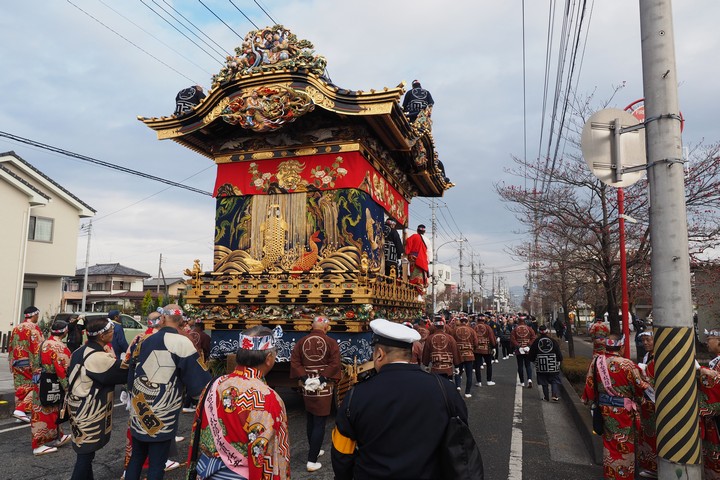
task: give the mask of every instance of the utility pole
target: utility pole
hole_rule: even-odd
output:
[[[88,289],[88,275],[89,265],[90,247],[92,231],[92,219],[90,219],[87,227],[88,237],[86,251],[85,267],[84,276],[82,295],[81,308],[81,312],[86,312],[86,304]]]
[[[431,287],[432,291],[432,316],[436,313],[437,309],[436,288],[437,279],[436,274],[437,249],[436,244],[436,215],[435,211],[436,207],[435,200],[434,197],[431,201],[431,216],[432,238],[432,252],[433,250],[432,267]]]
[[[161,267],[162,263],[162,252],[159,257],[158,274],[157,273],[156,284],[156,292],[159,298],[160,288]]]
[[[463,298],[463,291],[464,287],[463,276],[463,239],[460,239],[459,254],[459,276],[460,274],[459,283],[460,309],[462,312],[464,307]]]
[[[647,170],[650,199],[650,226],[653,316],[655,332],[655,351],[658,475],[661,480],[699,480],[702,475],[702,460],[698,421],[699,413],[695,361],[694,332],[693,328],[683,160],[678,99],[671,0],[639,0],[640,11],[647,161]]]
[[[474,254],[474,250],[471,254],[471,309],[470,313],[475,313],[475,288],[474,290],[475,282],[475,271]]]

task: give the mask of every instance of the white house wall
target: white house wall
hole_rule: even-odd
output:
[[[4,332],[11,329],[20,316],[20,308],[24,262],[24,250],[27,239],[27,219],[29,205],[27,195],[5,182],[0,180],[0,197],[3,205],[0,209],[0,225],[2,225],[3,233],[0,237],[0,249],[3,253],[2,272],[0,276],[0,331]]]

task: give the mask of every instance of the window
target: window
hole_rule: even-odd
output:
[[[53,238],[53,232],[54,220],[50,218],[32,216],[30,217],[28,238],[30,240],[45,242],[52,242]]]

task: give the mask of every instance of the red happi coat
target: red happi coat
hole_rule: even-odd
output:
[[[605,352],[605,339],[610,335],[610,329],[608,325],[603,322],[595,322],[588,328],[588,333],[593,340],[593,355]]]
[[[477,334],[478,341],[477,346],[474,350],[474,352],[482,355],[486,355],[490,354],[492,349],[497,345],[496,337],[491,327],[484,323],[480,322],[475,325],[475,331]]]
[[[291,353],[291,365],[290,378],[299,379],[303,377],[324,377],[328,380],[325,387],[312,393],[302,389],[303,396],[306,410],[310,413],[317,416],[329,416],[332,404],[334,382],[340,381],[341,375],[341,359],[338,345],[336,341],[328,336],[321,330],[312,330],[308,335],[298,340]]]
[[[705,480],[720,480],[720,431],[717,424],[717,420],[720,415],[720,356],[711,362],[712,368],[700,368],[699,383],[700,429],[702,441],[704,476]]]
[[[206,400],[198,409],[191,431],[201,428],[198,457],[222,462],[205,463],[207,470],[198,469],[199,478],[206,478],[228,469],[249,480],[290,480],[290,455],[287,416],[284,402],[278,394],[268,386],[260,371],[252,367],[238,366],[231,374],[223,376],[205,388],[209,391],[200,396]],[[193,446],[188,451],[188,465],[193,455]]]
[[[461,361],[462,362],[474,361],[474,352],[478,345],[478,337],[473,328],[465,324],[461,324],[455,329],[454,336]]]
[[[603,456],[604,478],[618,480],[631,480],[635,478],[635,442],[637,434],[639,415],[637,407],[643,396],[644,390],[651,386],[642,378],[640,371],[632,361],[608,352],[608,355],[598,355],[590,366],[586,379],[586,383],[582,398],[585,403],[599,401],[595,395],[595,385],[597,380],[598,394],[608,394],[599,374],[596,370],[595,361],[606,363],[610,381],[610,388],[623,399],[629,399],[628,408],[601,404],[600,408],[604,422],[603,442],[604,452]]]
[[[42,406],[37,396],[33,397],[31,420],[32,448],[37,448],[49,442],[62,437],[63,433],[57,422],[61,405],[53,406]],[[61,339],[52,335],[48,340],[42,343],[42,348],[39,355],[41,367],[43,371],[57,374],[63,390],[67,391],[68,384],[67,375],[70,363],[70,352]]]
[[[14,327],[11,333],[8,349],[8,358],[12,374],[15,391],[15,409],[26,412],[31,412],[33,399],[37,386],[32,380],[33,373],[39,372],[39,355],[40,345],[44,341],[44,337],[39,327],[33,322],[27,320]]]
[[[455,366],[461,363],[455,339],[450,335],[439,328],[435,333],[431,334],[426,340],[423,352],[423,365],[431,365],[431,372],[436,374],[453,375]]]
[[[640,468],[652,472],[657,472],[657,466],[656,425],[655,403],[647,398],[643,397],[640,404],[640,411],[641,429],[638,441],[638,445],[637,458]],[[654,387],[654,359],[651,358],[648,362],[644,373],[641,372],[644,380]]]

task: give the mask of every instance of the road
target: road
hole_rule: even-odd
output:
[[[563,402],[551,403],[541,401],[541,388],[528,389],[516,385],[516,364],[514,356],[493,366],[495,386],[474,387],[472,398],[466,399],[470,417],[470,426],[480,447],[485,467],[485,478],[489,480],[503,479],[522,480],[564,480],[593,479],[602,477],[602,467],[593,464]],[[3,471],[0,477],[7,480],[40,480],[69,479],[76,456],[68,443],[56,453],[34,458],[31,452],[29,427],[11,419],[0,421],[0,450],[3,454]],[[292,390],[280,390],[287,406],[290,428],[292,479],[333,479],[329,456],[329,435],[334,422],[329,422],[324,448],[328,453],[319,459],[323,466],[319,472],[309,473],[305,470],[306,457],[305,416],[301,400]],[[114,411],[114,429],[110,443],[96,455],[94,466],[95,477],[99,479],[119,479],[122,473],[127,415],[123,408],[117,406]],[[190,437],[191,414],[182,414],[180,426],[181,434]],[[181,480],[185,473],[182,468],[164,475],[169,480]],[[188,439],[178,445],[182,460],[186,458]],[[407,438],[408,448],[422,439]]]

